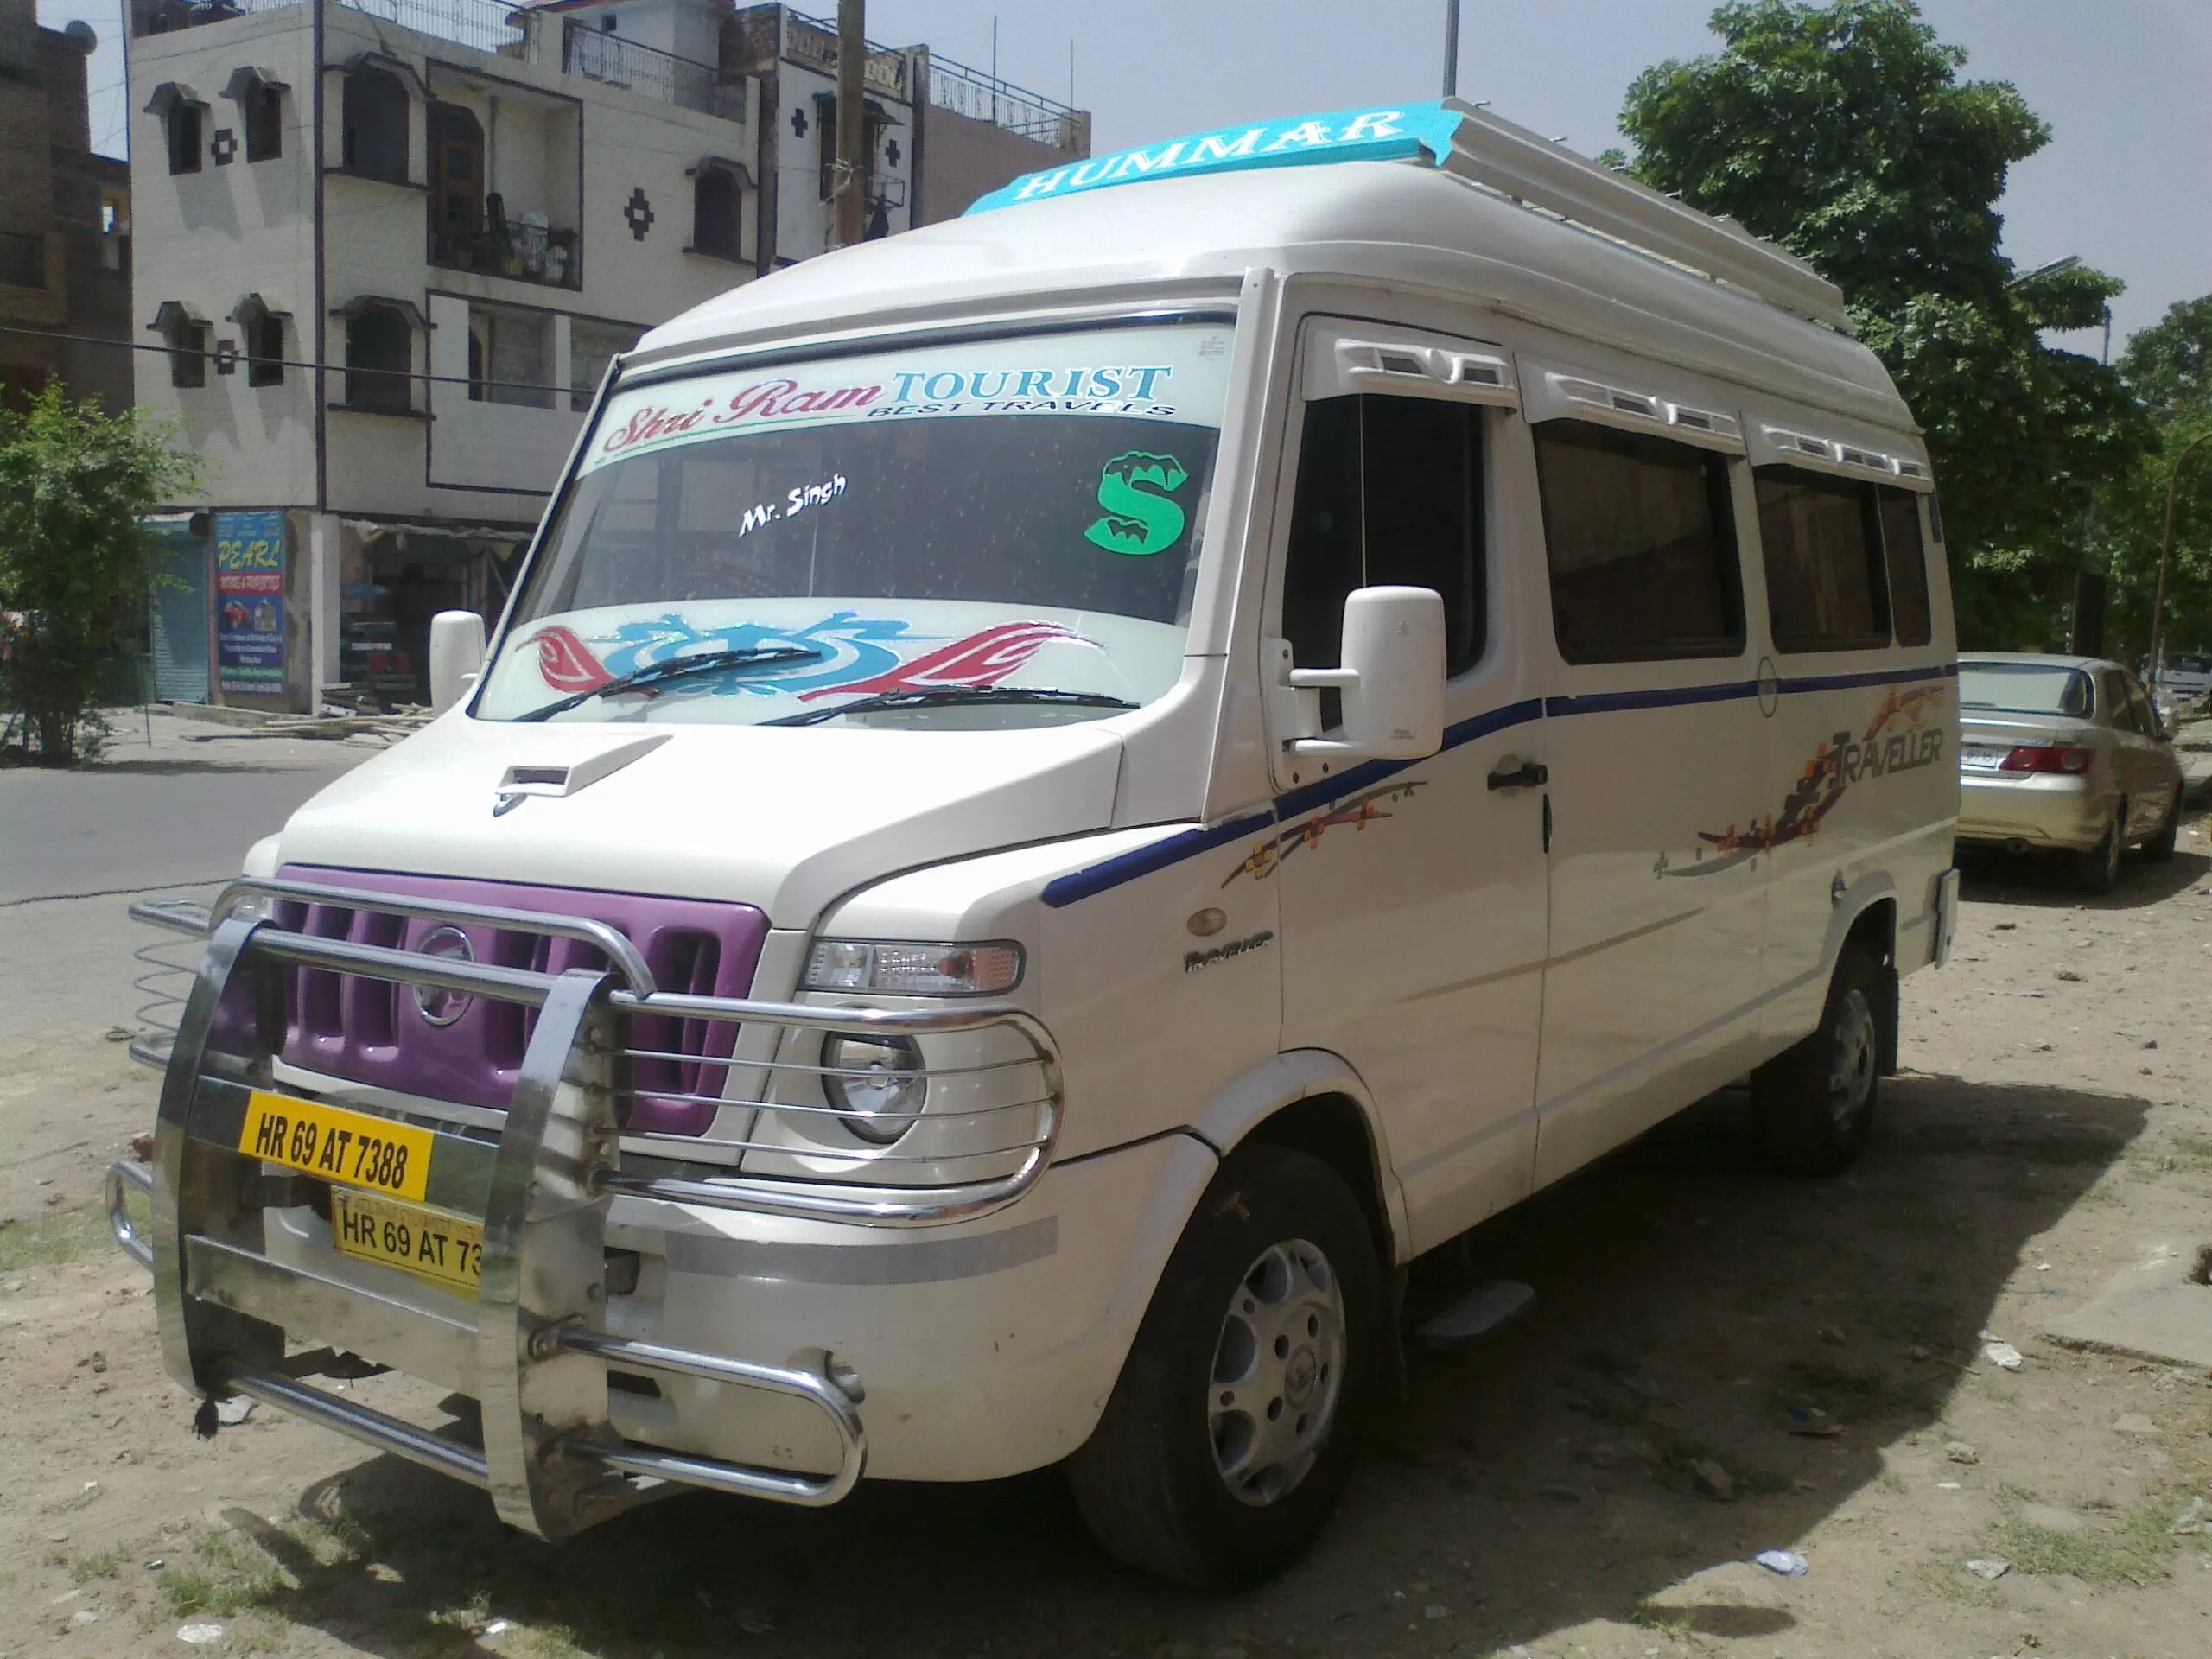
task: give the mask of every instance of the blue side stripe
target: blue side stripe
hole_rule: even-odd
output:
[[[1188,830],[1051,880],[1042,891],[1042,900],[1048,907],[1062,907],[1179,862],[1226,843],[1257,834],[1271,827],[1274,820],[1270,813],[1252,813],[1217,826]]]
[[[1885,684],[1907,683],[1933,679],[1956,677],[1955,663],[1918,669],[1884,671],[1782,679],[1777,683],[1782,693],[1791,694]]]
[[[1048,907],[1060,908],[1232,842],[1240,841],[1397,775],[1426,762],[1373,760],[1274,798],[1268,810],[1244,815],[1217,826],[1191,829],[1050,881],[1040,896]],[[1706,685],[1527,699],[1471,717],[1446,728],[1442,753],[1490,734],[1542,718],[1713,703],[1758,697],[1757,680]],[[1956,664],[1945,664],[1916,670],[1889,670],[1778,680],[1777,690],[1783,695],[1955,677]]]
[[[1543,700],[1547,717],[1562,717],[1574,715],[1701,704],[1756,698],[1760,691],[1757,680],[1721,684],[1549,697]]]

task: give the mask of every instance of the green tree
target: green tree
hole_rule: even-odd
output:
[[[2137,332],[2128,340],[2119,364],[2120,372],[2136,396],[2156,417],[2168,421],[2192,410],[2212,411],[2212,295],[2172,304],[2160,321]]]
[[[75,762],[96,718],[95,701],[105,664],[119,643],[119,626],[147,590],[151,571],[149,540],[139,525],[143,515],[196,486],[197,465],[170,448],[166,435],[132,412],[110,418],[92,402],[73,402],[51,380],[20,413],[0,411],[0,708],[21,720],[24,757],[37,765],[66,766]]]
[[[2212,430],[2212,295],[2173,304],[2162,320],[2131,337],[2118,365],[2126,383],[2158,424],[2157,449],[2101,494],[2093,562],[2101,562],[2112,578],[2110,638],[2113,651],[2132,656],[2148,652],[2169,480],[2175,484],[2172,558],[2166,592],[2164,642],[2174,650],[2212,645],[2212,438],[2190,448]]]
[[[1711,16],[1720,53],[1652,67],[1630,85],[1620,123],[1637,147],[1631,169],[1647,183],[1782,244],[1842,288],[1861,336],[1887,367],[1927,432],[1941,489],[1963,644],[2055,644],[2063,626],[2092,488],[2131,470],[2152,441],[2150,425],[2113,369],[2044,344],[2041,331],[2095,326],[2120,283],[2079,264],[2018,274],[1999,248],[2003,220],[1995,209],[2011,166],[2041,149],[2050,132],[2009,83],[1960,80],[1966,54],[1940,41],[1910,0],[1840,0],[1825,7],[1788,0],[1731,0]]]

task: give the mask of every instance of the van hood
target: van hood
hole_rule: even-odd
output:
[[[1122,742],[1088,723],[990,732],[479,721],[456,710],[322,790],[289,819],[279,841],[282,862],[737,901],[759,906],[777,928],[806,928],[840,896],[899,871],[1018,844],[1079,836],[1109,828],[1119,778]]]

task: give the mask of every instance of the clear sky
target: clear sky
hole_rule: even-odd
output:
[[[2212,292],[2212,3],[2205,0],[1923,0],[1923,10],[1944,40],[1967,49],[1967,77],[2012,80],[2054,130],[2051,144],[2015,171],[2004,201],[2005,251],[2025,267],[2071,254],[2125,279],[2129,289],[2115,304],[2115,346],[2177,301]],[[1095,112],[1094,147],[1104,150],[1244,119],[1433,97],[1441,90],[1443,0],[871,0],[868,32],[887,44],[927,43],[942,54],[988,69],[996,16],[999,72],[1020,86],[1066,98],[1072,48],[1074,102]],[[1709,0],[1462,0],[1460,93],[1590,155],[1621,141],[1614,124],[1627,83],[1650,62],[1710,51]],[[39,0],[40,21],[53,28],[81,16],[99,29],[102,45],[90,63],[97,147],[124,153],[123,67],[115,0]],[[2094,334],[2065,343],[2094,353]],[[832,11],[832,0],[799,9]]]

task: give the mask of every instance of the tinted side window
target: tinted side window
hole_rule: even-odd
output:
[[[1561,655],[1572,664],[1737,656],[1745,644],[1741,587],[1726,457],[1676,442],[1574,422],[1548,422],[1536,428],[1535,436],[1547,541],[1555,635]]]
[[[2097,675],[2097,714],[2120,730],[2134,730],[2135,727],[2128,697],[2125,677],[2118,671],[2106,670]]]
[[[1928,645],[1932,638],[1932,622],[1923,543],[1916,494],[1907,490],[1883,487],[1878,489],[1882,531],[1889,582],[1891,616],[1897,644],[1911,646]]]
[[[1873,485],[1786,468],[1760,468],[1755,478],[1772,635],[1777,650],[1809,652],[1868,648],[1889,644],[1890,630],[1881,524]]]
[[[1298,666],[1332,666],[1338,661],[1344,597],[1356,587],[1390,583],[1431,588],[1442,594],[1446,615],[1447,671],[1457,675],[1480,658],[1484,642],[1481,493],[1481,410],[1471,406],[1422,400],[1367,396],[1325,399],[1307,406],[1287,550],[1282,623]]]

